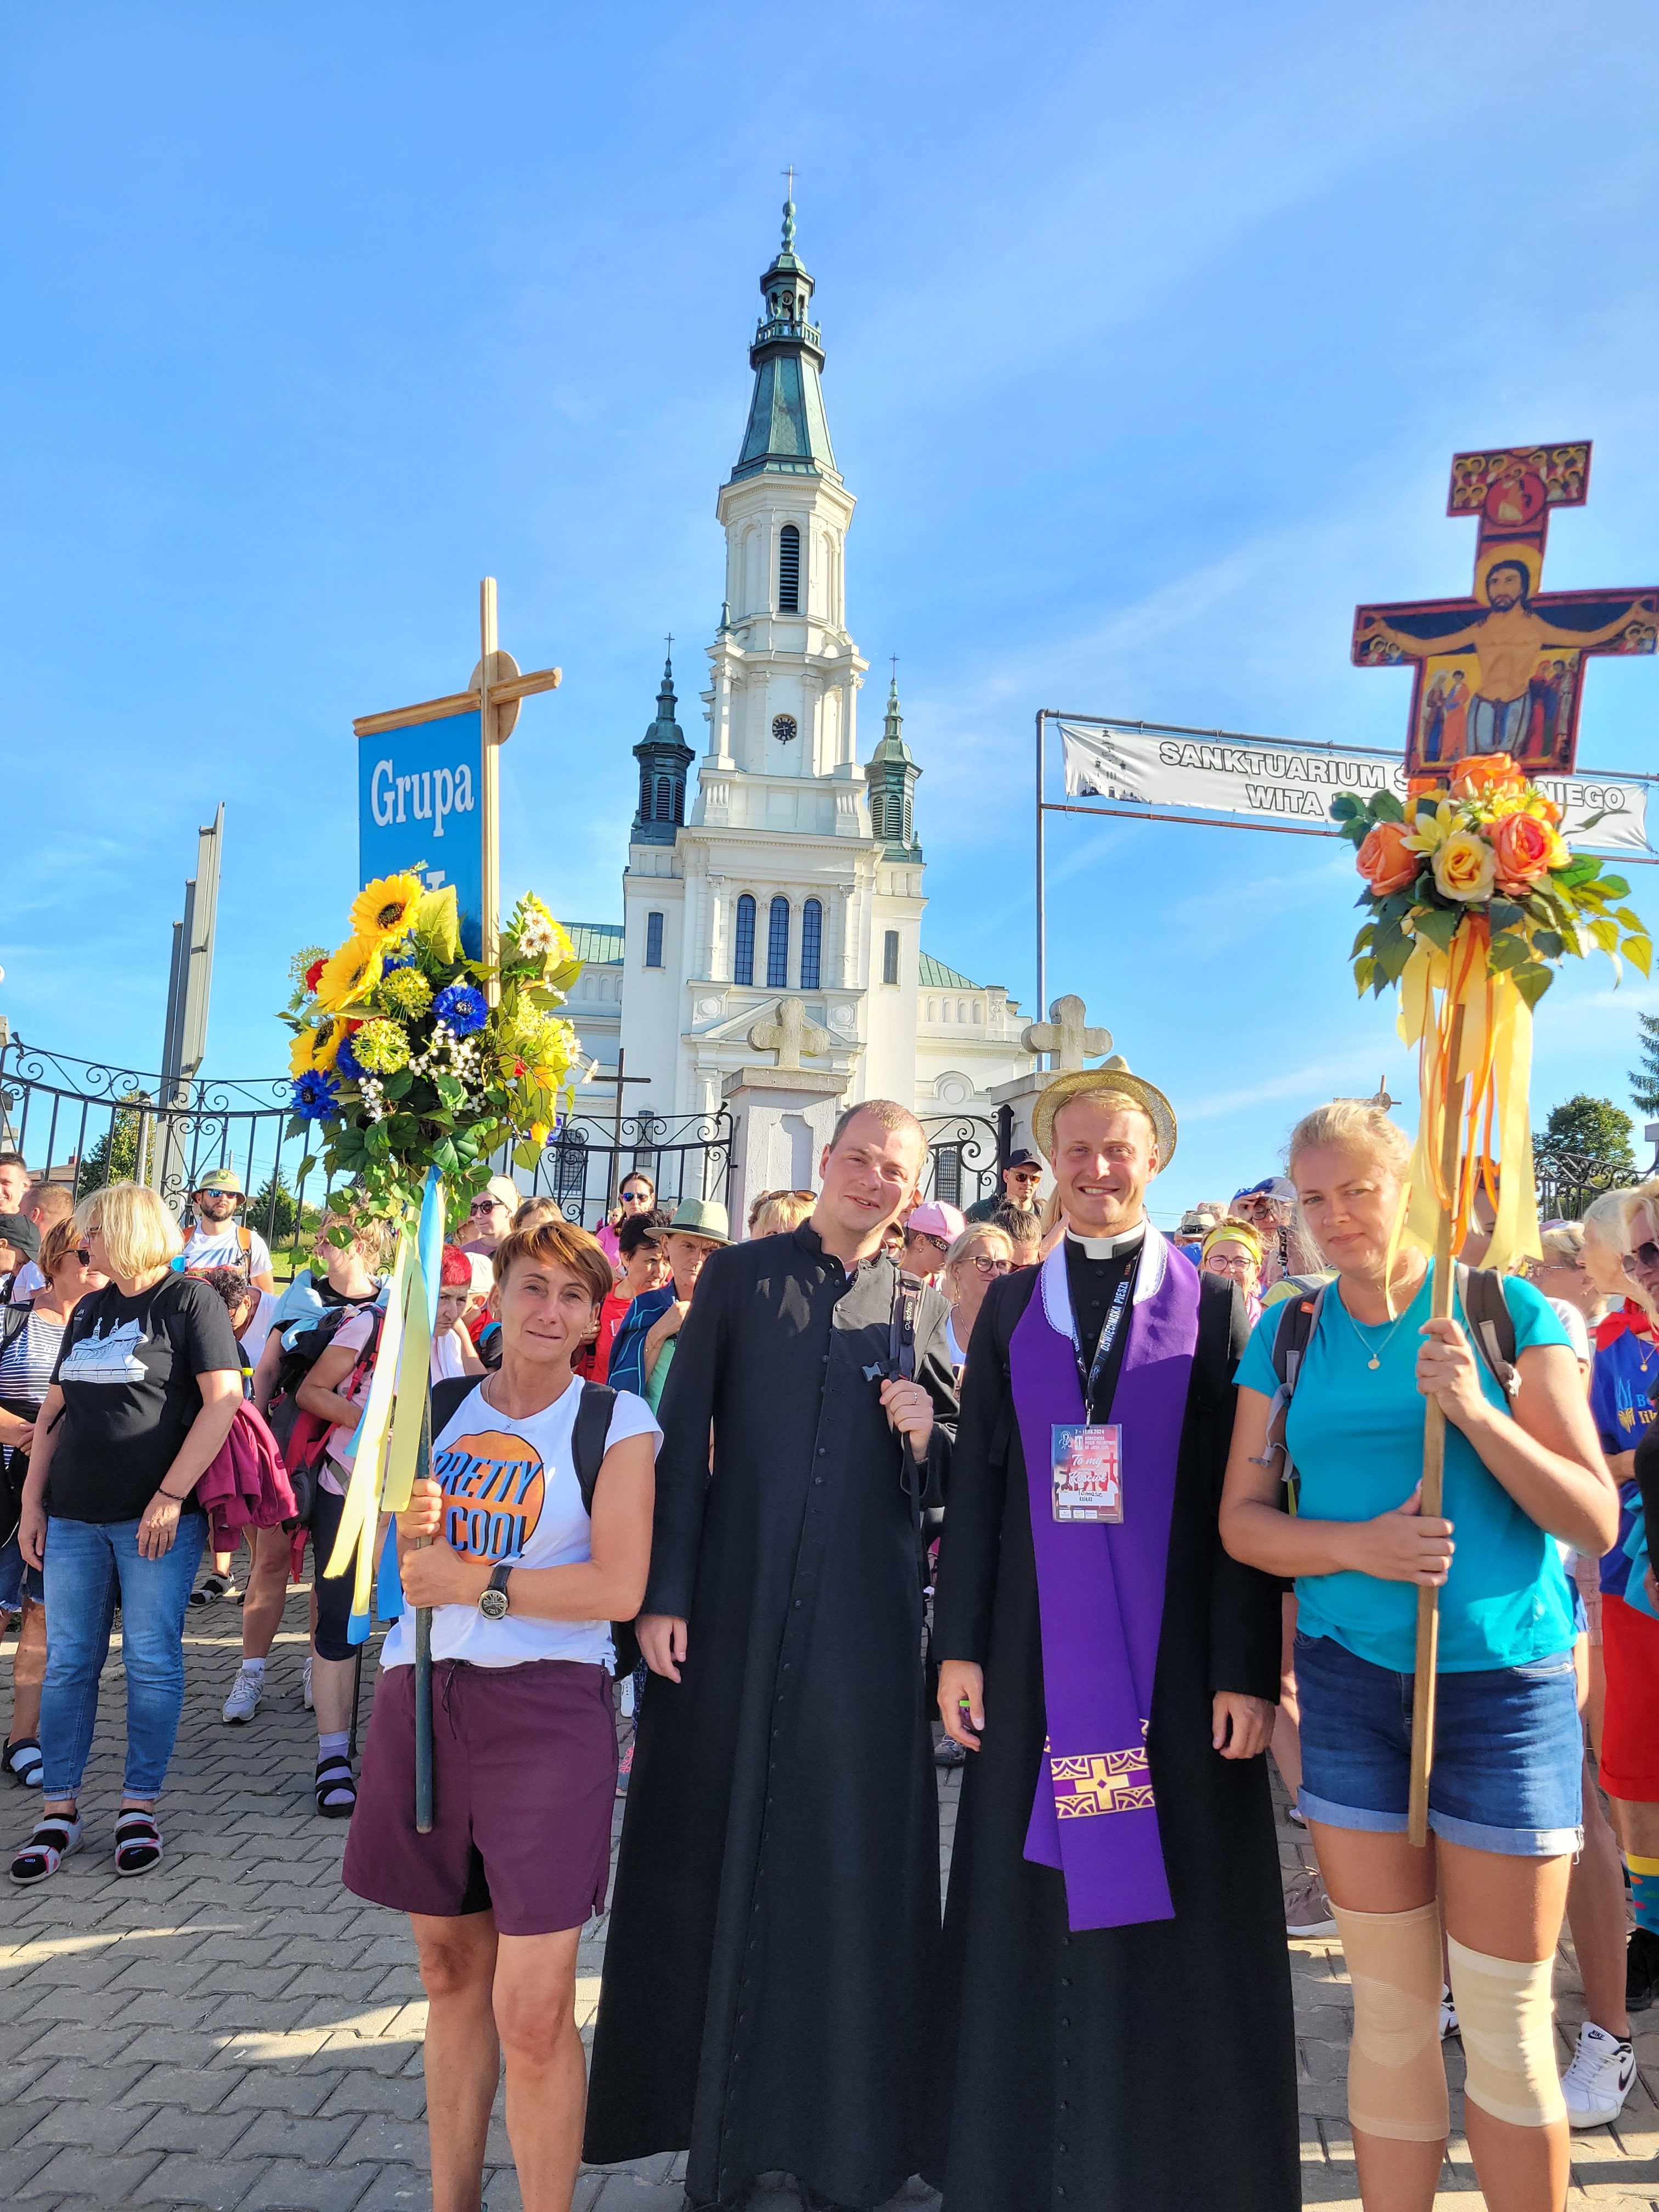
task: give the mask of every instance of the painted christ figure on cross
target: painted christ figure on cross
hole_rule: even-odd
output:
[[[1356,611],[1352,657],[1358,665],[1413,664],[1416,676],[1407,761],[1410,775],[1438,775],[1469,755],[1504,751],[1534,772],[1570,773],[1574,766],[1583,658],[1589,653],[1652,653],[1659,635],[1659,590],[1544,592],[1540,589],[1550,508],[1584,503],[1590,447],[1577,445],[1455,456],[1449,514],[1475,514],[1479,523],[1474,596],[1469,599],[1362,607]]]

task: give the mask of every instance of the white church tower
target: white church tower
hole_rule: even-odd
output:
[[[986,1109],[986,1092],[1029,1068],[1018,1007],[1000,988],[979,985],[921,951],[924,860],[913,813],[918,766],[904,742],[896,684],[869,759],[860,760],[857,702],[867,666],[846,625],[845,543],[855,502],[836,465],[820,385],[824,347],[811,311],[813,280],[795,254],[793,200],[785,204],[781,248],[761,279],[763,308],[750,351],[754,390],[742,448],[716,503],[726,541],[726,602],[709,656],[702,761],[681,730],[672,664],[665,666],[655,718],[634,750],[640,763],[639,803],[630,832],[623,926],[576,925],[577,948],[588,963],[570,1006],[586,1048],[609,1069],[621,1045],[630,1080],[625,1110],[672,1116],[715,1112],[759,1065],[804,1064],[811,1089],[842,1104],[879,1095],[913,1103],[921,1113]],[[750,1036],[773,1024],[785,999],[802,1001],[806,1036],[800,1057]]]

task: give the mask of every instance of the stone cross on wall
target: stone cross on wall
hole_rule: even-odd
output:
[[[1049,1022],[1029,1024],[1023,1031],[1022,1042],[1028,1051],[1055,1054],[1060,1073],[1081,1071],[1085,1057],[1110,1054],[1113,1040],[1109,1030],[1087,1026],[1085,1001],[1075,995],[1066,995],[1051,1004]]]
[[[759,1021],[748,1030],[749,1043],[759,1050],[775,1049],[778,1067],[800,1067],[803,1052],[814,1057],[830,1051],[831,1041],[828,1032],[807,1018],[803,1000],[792,995],[779,1001],[775,1010],[775,1018]]]

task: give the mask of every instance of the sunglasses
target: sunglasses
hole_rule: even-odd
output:
[[[1635,1264],[1639,1263],[1641,1267],[1650,1269],[1659,1267],[1659,1243],[1648,1240],[1634,1247],[1632,1252],[1624,1255],[1623,1265],[1626,1271],[1632,1271]]]
[[[637,1189],[624,1189],[621,1194],[621,1202],[625,1205],[649,1206],[652,1202],[653,1194],[647,1191]]]
[[[79,1264],[84,1267],[90,1265],[92,1257],[88,1248],[82,1247],[76,1249],[75,1255]]]
[[[930,1243],[942,1253],[948,1251],[949,1248],[948,1241],[929,1232],[919,1232],[910,1231],[906,1233],[908,1240]]]
[[[506,1211],[504,1202],[492,1197],[485,1197],[474,1200],[470,1207],[470,1214],[489,1213],[499,1208]]]
[[[1035,1185],[1041,1181],[1041,1170],[1017,1170],[1007,1171],[1009,1177],[1015,1181]]]

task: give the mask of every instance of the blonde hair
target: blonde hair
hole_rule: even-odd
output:
[[[331,1224],[346,1226],[351,1231],[351,1248],[369,1273],[376,1271],[384,1262],[389,1240],[389,1225],[383,1218],[360,1212],[350,1199],[331,1200],[326,1203],[319,1232],[325,1235]]]
[[[179,1225],[156,1192],[131,1180],[113,1182],[86,1198],[76,1210],[76,1223],[83,1232],[96,1225],[101,1234],[112,1277],[130,1280],[164,1271],[183,1249]]]
[[[1304,1115],[1291,1132],[1286,1158],[1291,1168],[1301,1151],[1333,1146],[1359,1152],[1380,1163],[1402,1182],[1407,1175],[1412,1149],[1407,1136],[1381,1107],[1364,1100],[1340,1097]]]
[[[1540,1231],[1540,1247],[1546,1261],[1571,1263],[1581,1261],[1584,1251],[1586,1235],[1582,1221],[1564,1221]]]
[[[1644,1210],[1659,1211],[1659,1176],[1635,1186],[1607,1193],[1594,1201],[1583,1218],[1582,1259],[1593,1282],[1606,1296],[1625,1297],[1653,1314],[1653,1304],[1639,1282],[1624,1268],[1623,1261],[1632,1244],[1632,1234],[1637,1218]]]
[[[947,1272],[971,1257],[980,1245],[996,1247],[995,1255],[1012,1261],[1015,1251],[1014,1241],[1002,1226],[989,1221],[970,1223],[951,1246],[945,1258],[945,1267]]]
[[[792,1231],[811,1215],[816,1201],[813,1194],[791,1190],[765,1194],[750,1213],[749,1225],[750,1236],[758,1238]]]

